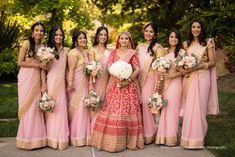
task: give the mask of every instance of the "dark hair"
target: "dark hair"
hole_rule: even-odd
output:
[[[154,48],[154,46],[157,42],[157,35],[158,31],[157,26],[154,22],[151,22],[147,24],[144,28],[144,30],[149,26],[151,26],[154,31],[154,36],[147,50],[148,50],[148,54],[149,52],[152,57],[154,54],[153,46]]]
[[[176,58],[178,56],[179,52],[182,47],[182,39],[180,31],[178,30],[172,29],[174,30],[172,30],[169,32],[167,41],[168,47],[170,47],[169,38],[169,37],[171,33],[175,33],[176,37],[178,40],[178,42],[176,46],[176,49],[174,50],[175,56]]]
[[[63,37],[62,42],[62,46],[64,46],[64,39],[65,37],[64,32],[60,26],[56,26],[52,28],[49,33],[48,44],[49,47],[54,48],[57,53],[58,51],[58,50],[56,46],[55,45],[55,38],[56,32],[57,30],[61,30]],[[57,54],[59,53],[55,54],[55,58],[58,59],[59,59],[59,54]]]
[[[78,38],[82,33],[85,37],[87,41],[87,37],[85,32],[79,30],[75,30],[73,33],[72,40],[73,44],[72,42],[72,48],[75,48],[77,46],[76,43]]]
[[[201,28],[201,32],[198,39],[200,44],[204,46],[208,45],[207,44],[206,37],[206,33],[204,24],[202,20],[198,19],[194,19],[190,24],[190,26],[187,38],[187,46],[189,47],[191,44],[194,38],[192,32],[192,26],[194,22],[196,22],[200,24]]]
[[[32,35],[33,32],[36,26],[41,25],[43,27],[44,33],[45,35],[45,25],[44,27],[43,23],[39,22],[34,23],[31,27],[31,32],[32,32],[29,37],[29,44],[30,42],[29,50],[29,54],[27,54],[31,57],[34,57],[36,53],[35,50],[35,41]]]
[[[108,33],[109,35],[108,30],[105,26],[101,26],[97,29],[96,34],[94,40],[93,46],[94,46],[98,45],[98,41],[99,35],[102,30],[105,30],[107,33],[107,39],[104,44],[105,44],[105,48],[107,46],[109,38],[109,37]]]

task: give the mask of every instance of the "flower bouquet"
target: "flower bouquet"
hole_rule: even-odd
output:
[[[167,105],[167,100],[163,99],[161,95],[157,92],[153,95],[153,96],[149,98],[148,103],[149,108],[151,112],[152,113],[156,114],[160,113],[160,109],[165,106]]]
[[[53,100],[49,95],[48,97],[47,93],[44,93],[41,99],[40,100],[38,105],[41,111],[46,112],[53,112],[53,110],[55,106],[55,100]]]
[[[39,59],[41,62],[41,63],[46,64],[47,64],[52,60],[55,58],[54,51],[52,48],[48,47],[45,47],[43,46],[39,48],[37,52],[37,55]]]
[[[96,79],[97,76],[101,73],[102,67],[100,63],[98,62],[92,61],[88,63],[85,65],[85,74],[88,76],[92,76],[92,82],[95,83]]]
[[[170,67],[171,66],[171,62],[168,58],[162,57],[159,58],[155,60],[154,61],[152,64],[152,69],[156,70],[160,72],[167,72],[167,71]]]
[[[90,91],[88,95],[88,97],[87,95],[83,101],[85,107],[86,107],[91,111],[95,111],[101,107],[101,101],[100,97],[95,93],[97,92],[91,91]]]
[[[121,87],[121,81],[126,80],[128,80],[130,77],[133,71],[132,70],[132,66],[126,62],[124,61],[118,61],[116,62],[115,62],[110,66],[109,71],[110,74],[113,75],[119,79],[118,83],[118,87]]]
[[[191,54],[182,54],[184,55],[179,55],[176,60],[176,64],[178,69],[181,68],[185,70],[189,70],[195,68],[198,64],[198,60],[196,56],[197,55]],[[186,77],[188,77],[187,74]]]

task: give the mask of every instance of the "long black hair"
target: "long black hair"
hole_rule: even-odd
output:
[[[29,54],[27,54],[31,57],[34,57],[36,55],[35,48],[35,41],[32,35],[32,33],[33,33],[36,26],[41,25],[43,27],[44,33],[45,35],[45,28],[44,24],[40,22],[38,22],[34,23],[31,27],[31,33],[29,37],[29,44],[30,42],[29,50]]]
[[[182,48],[182,41],[181,32],[179,30],[173,29],[169,32],[167,41],[168,47],[170,47],[169,38],[169,37],[171,33],[175,33],[176,37],[178,40],[178,42],[174,51],[175,57],[177,57],[181,48]]]
[[[54,48],[55,52],[58,52],[58,50],[55,44],[55,38],[56,32],[57,30],[61,30],[63,38],[62,39],[62,46],[64,46],[64,39],[65,37],[64,32],[60,26],[56,26],[52,28],[49,33],[48,43],[47,43],[49,47]],[[59,59],[59,54],[57,54],[59,53],[55,54],[56,59]]]
[[[154,32],[154,36],[147,50],[148,50],[148,54],[149,52],[152,57],[154,54],[153,46],[154,48],[154,46],[157,42],[157,36],[158,30],[157,25],[153,22],[149,22],[151,23],[146,24],[144,28],[144,30],[149,26],[151,26]]]
[[[107,32],[107,39],[104,44],[106,49],[108,43],[109,37],[108,29],[104,26],[101,26],[97,29],[96,34],[94,39],[93,46],[99,45],[97,44],[99,43],[98,39],[101,31],[104,30]]]
[[[75,30],[73,33],[72,40],[73,44],[72,42],[72,48],[75,48],[77,45],[77,41],[79,36],[80,36],[82,33],[85,37],[87,41],[87,37],[85,32],[79,30]]]
[[[198,19],[194,19],[190,24],[190,27],[188,32],[187,41],[187,46],[189,47],[191,44],[194,38],[192,32],[192,26],[194,22],[196,22],[200,24],[201,28],[201,32],[198,38],[200,44],[204,46],[208,45],[207,44],[206,37],[206,32],[204,24],[202,20]]]

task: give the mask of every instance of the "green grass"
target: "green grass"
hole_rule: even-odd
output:
[[[217,156],[220,157],[233,157],[235,153],[235,93],[233,92],[219,92],[220,112],[220,114],[216,116],[209,116],[208,119],[208,132],[206,138],[206,145],[209,150]]]
[[[8,121],[7,122],[3,121],[0,121],[0,137],[16,137],[18,126],[18,119],[14,120]]]
[[[10,84],[0,84],[0,119],[9,118],[17,118],[18,103],[17,94],[17,85],[16,83],[12,83]]]
[[[218,157],[230,157],[234,156],[235,152],[235,96],[235,92],[222,91],[224,92],[219,92],[220,114],[216,116],[208,116],[208,132],[206,138],[206,147],[213,153]],[[13,84],[0,84],[0,119],[13,118],[17,118],[17,86],[14,82]],[[0,137],[12,137],[16,136],[17,129],[18,125],[18,120],[14,120],[6,122],[0,121]]]

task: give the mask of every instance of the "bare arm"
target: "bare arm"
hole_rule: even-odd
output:
[[[74,56],[72,56],[68,55],[68,84],[67,91],[70,92],[72,91],[73,82],[74,74],[75,68],[76,70],[77,58]]]
[[[47,87],[46,78],[46,71],[45,70],[41,70],[41,92],[44,93],[47,91]]]

